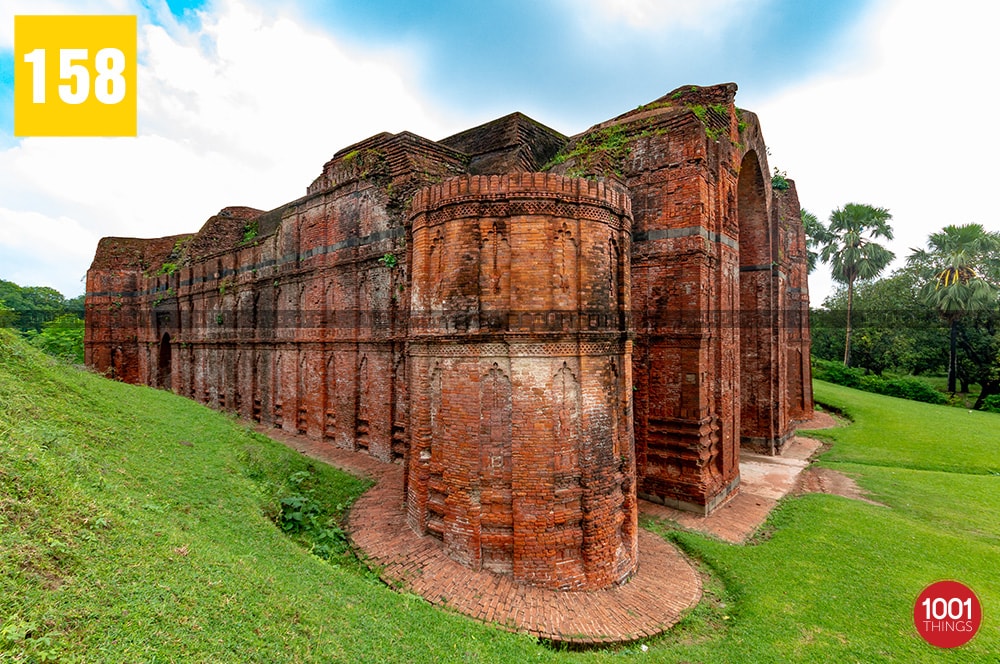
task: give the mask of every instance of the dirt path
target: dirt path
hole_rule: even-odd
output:
[[[875,505],[885,506],[881,503],[871,500],[857,484],[854,479],[838,471],[827,468],[814,466],[806,469],[800,474],[796,486],[792,491],[792,495],[801,495],[807,493],[822,493],[841,496]]]
[[[832,469],[810,465],[799,476],[795,486],[792,490],[792,495],[801,495],[807,493],[822,493],[840,496],[876,505],[885,506],[880,503],[871,500],[850,476]],[[830,428],[850,424],[847,420],[835,416],[825,411],[814,411],[814,417],[798,426],[797,430],[814,430]],[[827,446],[816,440],[819,444],[816,449],[817,455]],[[813,440],[802,436],[796,436],[801,440]]]

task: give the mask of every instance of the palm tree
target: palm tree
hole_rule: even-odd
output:
[[[892,216],[887,209],[863,204],[850,203],[832,212],[821,243],[820,259],[830,264],[833,279],[847,285],[847,300],[844,366],[849,366],[850,358],[851,324],[854,286],[857,280],[875,279],[895,257],[894,253],[874,241],[878,236],[889,240],[893,238],[892,230],[888,223]]]
[[[948,392],[956,392],[957,360],[957,332],[960,319],[968,314],[996,307],[1000,290],[995,283],[1000,271],[1000,233],[988,232],[979,224],[967,224],[962,226],[950,225],[928,237],[927,249],[914,249],[907,260],[927,281],[920,294],[924,302],[936,309],[950,326],[950,345],[948,375]]]
[[[806,237],[807,253],[807,270],[809,274],[815,270],[819,257],[818,253],[811,248],[820,247],[826,240],[828,236],[826,228],[813,213],[804,208],[800,209],[800,217]]]

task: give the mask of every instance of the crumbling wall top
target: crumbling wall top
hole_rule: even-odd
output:
[[[473,174],[491,174],[538,171],[569,141],[566,136],[520,113],[516,112],[443,139],[440,143],[469,155],[469,172]]]
[[[158,269],[170,256],[176,245],[192,237],[188,234],[149,239],[113,237],[105,237],[100,240],[90,270],[137,270],[142,271]]]
[[[202,227],[186,246],[185,258],[190,261],[197,261],[219,252],[238,248],[241,244],[254,239],[258,234],[259,230],[254,222],[256,218],[263,214],[261,210],[244,206],[233,206],[224,208],[207,220]]]
[[[468,157],[461,152],[406,131],[395,134],[383,132],[339,151],[324,165],[322,173],[307,187],[307,195],[315,194],[360,179],[382,179],[387,182],[393,179],[418,174],[442,177],[464,173],[467,169]]]

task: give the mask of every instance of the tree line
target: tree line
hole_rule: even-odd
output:
[[[84,362],[84,294],[67,300],[59,291],[49,287],[23,286],[0,279],[0,327],[14,328],[34,345],[46,352],[71,362],[80,363]]]
[[[838,360],[845,368],[856,367],[880,377],[888,371],[904,375],[947,374],[947,390],[953,397],[959,390],[967,394],[973,384],[981,388],[973,408],[1000,406],[1000,233],[989,231],[979,224],[949,225],[928,236],[925,246],[911,249],[904,266],[885,277],[881,276],[896,255],[880,243],[893,238],[888,209],[852,203],[834,211],[825,225],[805,209],[801,212],[808,239],[810,272],[821,262],[827,264],[840,288],[812,313],[813,356],[825,360]]]

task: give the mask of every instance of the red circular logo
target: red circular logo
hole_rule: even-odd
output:
[[[963,645],[974,637],[982,623],[982,610],[978,597],[968,586],[956,581],[939,581],[925,588],[916,601],[914,608],[914,623],[920,636],[930,644],[942,648],[951,648]]]

